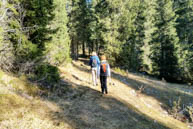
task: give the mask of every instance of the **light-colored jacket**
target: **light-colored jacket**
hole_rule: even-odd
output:
[[[97,62],[97,69],[100,65],[100,61],[98,57],[99,56],[91,56],[90,59],[89,64],[91,67],[92,69],[92,62],[95,58]]]
[[[106,63],[107,65],[107,76],[110,77],[111,75],[110,66],[106,60],[102,60],[101,63],[101,64]],[[99,67],[99,72],[98,73],[99,75],[97,76],[103,76],[105,75],[101,75],[100,70],[101,72],[100,68],[102,67]]]

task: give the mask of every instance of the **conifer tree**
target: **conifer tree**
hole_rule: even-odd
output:
[[[165,0],[161,1],[157,0],[158,8],[156,9],[158,13],[158,14],[156,17],[156,23],[155,25],[157,28],[153,34],[153,39],[151,43],[152,43],[151,50],[151,57],[153,64],[153,71],[157,74],[162,78],[164,78],[168,80],[175,79],[177,76],[178,61],[176,53],[177,51],[178,43],[179,39],[178,39],[175,27],[176,25],[176,17],[175,13],[173,9],[173,4],[171,0]]]
[[[135,6],[137,7],[136,12],[137,16],[134,23],[135,29],[134,27],[133,33],[129,39],[131,51],[130,53],[131,57],[129,60],[130,60],[130,66],[133,70],[137,71],[141,68],[143,64],[142,59],[143,51],[142,47],[144,46],[144,42],[143,40],[145,37],[144,29],[145,15],[145,11],[146,5],[143,1],[139,0],[140,1],[134,1],[139,3]]]
[[[76,59],[78,58],[79,53],[79,49],[82,42],[81,38],[82,36],[81,34],[84,28],[83,29],[83,24],[80,23],[83,21],[84,17],[81,17],[81,14],[82,10],[80,10],[85,8],[81,8],[82,4],[80,0],[70,0],[68,4],[69,6],[68,5],[69,10],[68,14],[69,18],[68,26],[70,30],[69,34],[71,39],[71,53],[73,58]]]
[[[133,1],[122,1],[124,0],[118,1],[112,1],[108,0],[106,1],[102,1],[97,4],[96,8],[96,12],[99,20],[98,19],[98,23],[100,26],[100,30],[99,32],[101,44],[102,48],[104,48],[104,52],[109,56],[109,59],[113,65],[121,65],[119,64],[125,65],[122,67],[127,67],[128,63],[126,63],[128,59],[129,55],[131,55],[130,46],[133,43],[128,42],[128,39],[132,37],[132,31],[133,31],[135,27],[134,26],[136,25],[133,25],[137,15],[136,14],[136,9],[138,5],[139,1],[138,2],[131,0]]]
[[[144,3],[144,4],[146,8],[144,10],[145,19],[144,20],[144,38],[143,40],[144,44],[143,49],[144,51],[142,59],[143,58],[144,69],[143,70],[147,72],[151,73],[152,69],[152,65],[151,65],[152,63],[149,57],[150,53],[150,45],[153,39],[153,34],[157,28],[156,29],[155,22],[157,14],[156,8],[157,8],[156,0],[145,0]]]
[[[138,71],[141,66],[142,68],[142,58],[143,50],[141,49],[144,43],[143,41],[144,37],[144,22],[145,18],[144,13],[145,4],[139,0],[137,1],[129,1],[127,4],[131,7],[124,9],[128,12],[122,16],[128,20],[128,23],[124,24],[126,25],[125,28],[127,31],[128,32],[123,35],[128,38],[123,39],[125,40],[124,45],[122,45],[123,51],[122,49],[121,58],[122,61],[121,61],[124,66],[124,68],[136,71]],[[124,31],[119,34],[123,36],[122,34]],[[128,16],[129,13],[130,15],[130,17],[126,17]],[[120,26],[121,24],[123,22],[120,22]]]
[[[1,55],[2,53],[1,60],[2,63],[1,66],[4,70],[18,70],[16,71],[20,70],[21,64],[27,60],[28,60],[36,47],[30,42],[29,41],[26,34],[26,28],[23,26],[24,10],[23,6],[20,1],[8,1],[4,0],[3,4],[5,4],[3,6],[5,9],[2,16],[2,21],[1,25],[3,34],[2,43],[2,50],[0,53]]]
[[[174,7],[178,16],[177,21],[177,29],[178,35],[180,39],[180,52],[179,56],[180,60],[181,78],[182,80],[187,81],[193,81],[193,76],[192,72],[193,68],[193,47],[193,29],[192,31],[193,26],[192,21],[193,23],[193,1],[191,0],[188,0],[184,1],[175,1]]]
[[[53,3],[55,7],[53,14],[54,14],[54,19],[51,21],[50,26],[54,31],[55,29],[54,33],[50,34],[50,35],[52,38],[52,40],[47,43],[49,44],[46,44],[46,53],[47,61],[51,64],[57,65],[62,63],[68,61],[70,57],[70,40],[68,32],[67,24],[68,20],[66,9],[63,8],[66,7],[66,1],[60,0],[54,0],[54,3]]]
[[[24,18],[24,26],[31,27],[35,27],[33,31],[30,31],[29,35],[29,39],[33,44],[37,44],[39,49],[45,49],[45,41],[46,43],[49,39],[50,41],[50,37],[49,33],[53,33],[53,30],[48,26],[53,19],[54,17],[53,13],[54,9],[54,7],[53,0],[22,0],[22,6],[23,4],[25,11],[26,9],[26,14]]]

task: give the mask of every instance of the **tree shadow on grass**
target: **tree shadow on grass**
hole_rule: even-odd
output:
[[[123,75],[117,74],[119,73],[112,72],[112,76],[116,79],[132,88],[136,89],[134,90],[139,90],[139,89],[142,85],[144,88],[144,90],[142,92],[143,94],[154,97],[155,98],[163,104],[162,106],[167,109],[172,107],[174,101],[178,101],[179,97],[181,100],[181,107],[182,105],[183,104],[188,104],[192,102],[193,98],[193,94],[188,93],[174,88],[175,87],[169,87],[169,83],[163,83],[160,81],[158,81],[146,78],[140,79],[135,79],[131,78],[126,75],[125,76]],[[134,76],[136,76],[135,74]]]
[[[90,88],[82,85],[78,85],[70,81],[62,80],[61,85],[57,88],[62,92],[53,91],[50,97],[43,98],[55,103],[62,109],[58,112],[51,112],[52,115],[50,117],[59,127],[62,122],[68,123],[72,128],[79,129],[170,129],[161,123],[156,122],[147,116],[131,105],[125,103],[108,95],[102,96],[100,92]]]
[[[117,80],[136,90],[140,90],[138,89],[142,86],[144,87],[144,91],[143,89],[142,94],[144,94],[148,96],[151,96],[155,98],[162,103],[162,107],[167,110],[172,108],[171,107],[173,106],[173,102],[176,101],[178,101],[179,97],[181,100],[181,105],[182,107],[184,103],[186,105],[192,103],[193,97],[193,92],[192,94],[189,90],[185,92],[179,89],[176,89],[167,85],[170,83],[163,83],[160,81],[158,81],[146,78],[142,79],[137,79],[139,78],[134,79],[126,75],[122,75],[115,72],[112,72],[112,77]],[[73,66],[80,70],[85,72],[90,73],[90,71],[85,67],[87,66],[80,66],[74,63],[73,62]],[[82,59],[81,61],[87,62],[89,60]],[[137,77],[141,78],[143,78],[139,76],[132,74]],[[86,62],[85,64],[87,64]]]
[[[83,85],[78,85],[70,80],[64,79],[58,82],[49,92],[49,97],[46,93],[39,96],[43,99],[54,103],[58,106],[60,110],[56,112],[50,112],[49,115],[50,118],[58,127],[64,123],[68,123],[72,128],[79,129],[170,129],[162,123],[156,121],[144,114],[132,105],[129,104],[121,100],[119,100],[108,95],[102,96],[100,92],[90,88]],[[78,69],[85,72],[89,72],[88,68],[73,64]],[[47,83],[41,83],[40,87],[47,87]],[[170,124],[170,128],[177,128],[175,124],[171,125]],[[75,79],[79,77],[73,76]],[[57,76],[60,73],[56,72]],[[52,66],[50,71],[56,71],[52,70]],[[116,77],[119,75],[112,75]]]

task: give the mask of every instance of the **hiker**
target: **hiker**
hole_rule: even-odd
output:
[[[110,77],[111,75],[110,69],[110,65],[108,63],[106,59],[106,56],[105,55],[101,56],[101,58],[100,71],[100,75],[101,89],[103,95],[105,91],[106,94],[108,94],[107,87],[107,77]]]
[[[92,76],[93,85],[95,86],[98,85],[97,76],[98,78],[99,73],[100,61],[96,53],[97,52],[92,52],[92,56],[90,58],[89,65],[91,66]]]

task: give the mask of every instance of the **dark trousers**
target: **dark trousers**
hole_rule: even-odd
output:
[[[107,90],[107,76],[100,76],[100,77],[101,88],[103,95],[105,90],[106,95],[108,93]]]

